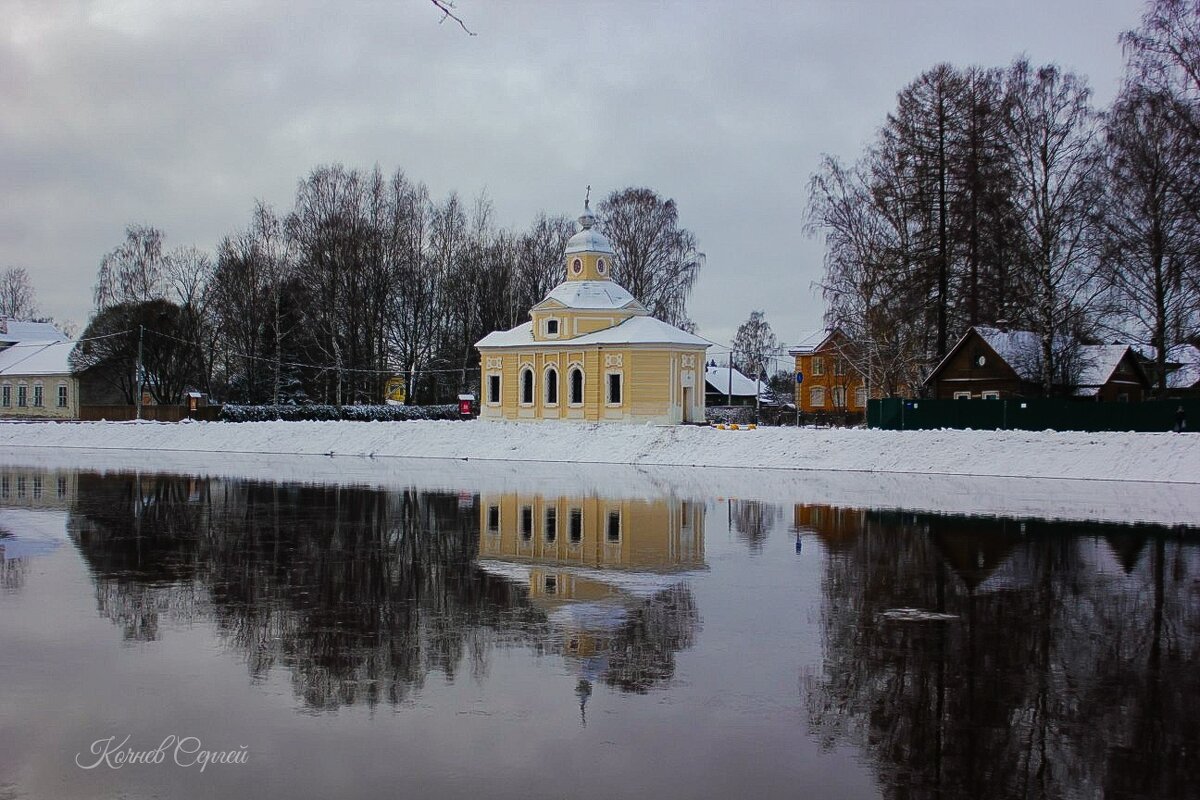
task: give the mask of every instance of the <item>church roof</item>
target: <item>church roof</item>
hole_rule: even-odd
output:
[[[579,309],[618,309],[635,308],[645,312],[644,307],[623,287],[612,281],[565,281],[556,286],[536,308],[540,307],[548,300],[554,300],[568,308]]]
[[[595,228],[596,217],[585,201],[585,208],[578,220],[581,228],[568,242],[565,253],[569,255],[580,252],[598,252],[610,254],[614,252],[608,239],[600,231]]]
[[[574,349],[584,346],[603,345],[658,344],[681,345],[706,348],[710,344],[707,340],[686,332],[650,316],[635,316],[608,328],[569,339],[534,341],[532,322],[527,322],[509,330],[490,333],[475,344],[478,348],[533,346],[540,348]]]

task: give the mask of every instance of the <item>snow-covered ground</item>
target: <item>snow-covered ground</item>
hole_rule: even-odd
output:
[[[383,488],[641,498],[661,497],[754,499],[783,504],[818,504],[937,512],[1184,525],[1200,524],[1200,435],[962,431],[898,432],[861,430],[771,429],[728,431],[683,427],[458,422],[332,423],[64,423],[0,424],[0,463],[46,468],[133,469],[273,481],[338,482]]]

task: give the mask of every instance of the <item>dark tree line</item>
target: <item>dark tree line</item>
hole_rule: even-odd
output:
[[[381,402],[388,377],[404,376],[408,402],[439,402],[478,388],[476,341],[491,331],[512,327],[526,320],[530,309],[564,278],[564,249],[576,226],[570,217],[539,214],[524,232],[498,229],[491,201],[484,195],[467,204],[456,192],[436,202],[425,186],[398,170],[391,175],[334,165],[315,168],[299,185],[292,210],[283,215],[263,203],[256,204],[248,226],[223,238],[212,257],[192,247],[166,251],[161,230],[131,225],[124,243],[103,258],[95,292],[96,312],[83,339],[143,326],[143,342],[154,339],[160,348],[179,350],[173,364],[188,364],[187,383],[226,400],[249,403],[314,401],[341,404]],[[617,252],[614,273],[656,316],[687,327],[686,304],[702,262],[693,233],[679,226],[675,203],[648,189],[632,188],[612,192],[600,205],[601,221]],[[74,357],[76,370],[96,369],[132,396],[135,334],[80,345]],[[179,324],[169,328],[141,322],[139,306],[154,302],[178,307]],[[146,363],[146,379],[161,403],[178,382]]]
[[[903,89],[873,144],[854,165],[827,156],[809,183],[809,230],[824,237],[828,248],[821,288],[827,303],[827,324],[840,327],[861,344],[861,368],[889,393],[914,388],[968,327],[975,324],[1008,325],[1036,332],[1041,343],[1041,381],[1046,392],[1073,379],[1069,344],[1121,339],[1145,344],[1159,362],[1155,374],[1162,389],[1168,349],[1200,337],[1200,55],[1200,3],[1151,0],[1141,28],[1122,37],[1128,57],[1126,85],[1108,111],[1094,109],[1085,79],[1052,65],[1038,67],[1020,59],[1006,69],[937,65]]]

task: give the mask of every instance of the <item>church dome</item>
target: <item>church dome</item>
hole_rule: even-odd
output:
[[[597,219],[585,200],[585,209],[578,218],[578,222],[581,228],[568,242],[565,253],[570,254],[584,252],[598,252],[610,254],[614,252],[609,241],[595,226]]]

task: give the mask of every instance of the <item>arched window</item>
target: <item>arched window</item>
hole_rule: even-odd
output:
[[[559,377],[557,369],[552,366],[546,369],[544,376],[545,390],[545,405],[550,406],[557,406],[559,397]]]
[[[580,367],[576,366],[569,371],[569,403],[572,405],[582,405],[584,401],[584,376],[583,371]]]
[[[583,269],[583,263],[581,259],[577,258],[572,261],[572,270],[573,274],[577,275],[581,273]]]
[[[532,405],[534,401],[534,374],[532,368],[526,367],[521,371],[521,403],[525,405]]]

